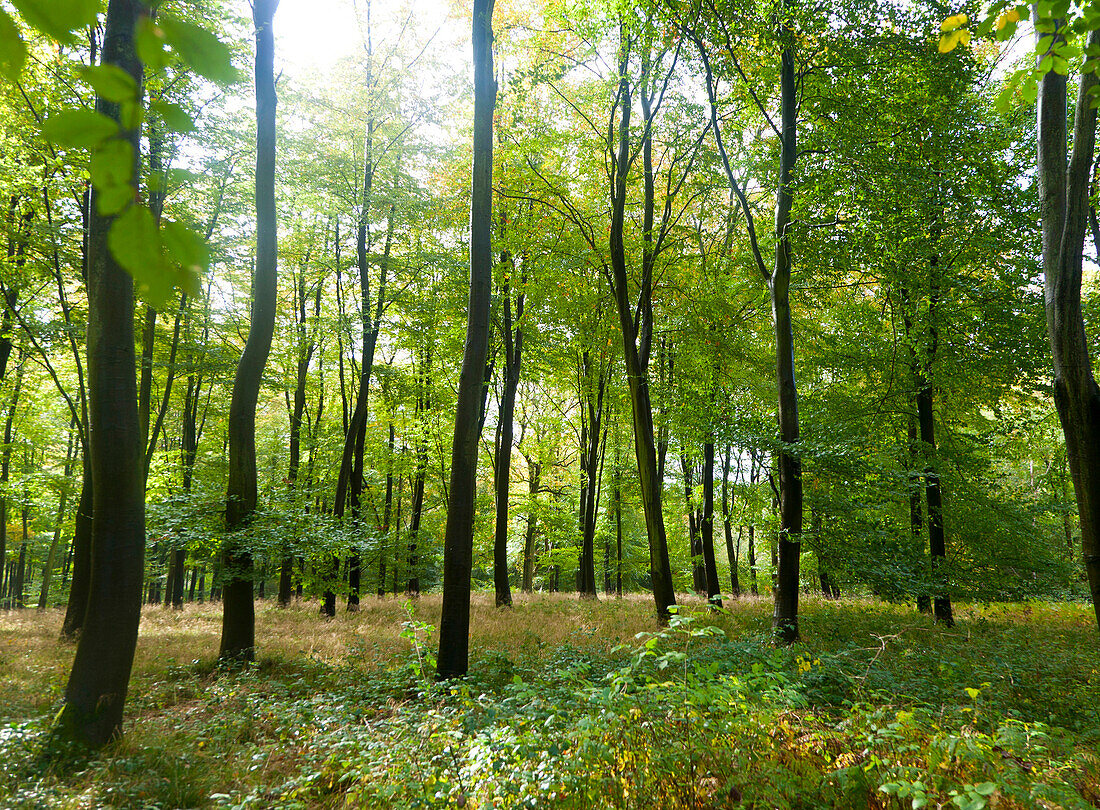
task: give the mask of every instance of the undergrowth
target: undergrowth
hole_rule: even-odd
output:
[[[213,663],[217,608],[189,606],[183,613],[147,610],[124,739],[90,760],[46,760],[39,750],[51,712],[40,695],[56,700],[71,651],[51,638],[52,614],[0,620],[0,807],[560,808],[1083,808],[1100,807],[1100,646],[1086,610],[1069,605],[963,607],[957,628],[944,631],[905,607],[858,601],[804,603],[801,643],[785,649],[772,646],[765,602],[747,599],[718,614],[690,604],[663,631],[652,628],[651,604],[641,598],[588,603],[535,596],[504,612],[479,597],[474,607],[474,658],[468,678],[441,684],[432,679],[437,596],[413,604],[389,600],[325,623],[306,604],[283,611],[261,605],[258,637],[268,653],[244,672],[220,671]]]

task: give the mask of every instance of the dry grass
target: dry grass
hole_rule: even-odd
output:
[[[409,650],[409,642],[400,636],[404,623],[411,618],[432,626],[431,645],[436,644],[441,604],[440,594],[425,594],[418,599],[365,597],[356,613],[340,610],[334,619],[320,617],[317,601],[305,601],[280,610],[272,599],[256,602],[256,633],[258,658],[290,661],[303,657],[329,664],[352,663],[360,667],[385,666]],[[653,603],[649,594],[629,594],[620,599],[578,600],[574,594],[514,594],[513,610],[496,610],[492,593],[474,594],[471,607],[471,650],[474,657],[490,650],[537,663],[544,651],[567,644],[598,652],[632,641],[637,633],[654,630]],[[61,697],[71,661],[74,645],[60,641],[62,609],[0,612],[0,722],[15,722],[49,711]],[[130,693],[140,695],[144,685],[162,680],[168,668],[215,660],[221,633],[221,603],[187,604],[181,612],[153,605],[144,607]],[[742,599],[716,621],[733,636],[748,628],[759,628],[769,613],[769,600],[751,597]],[[693,595],[679,595],[679,603],[687,610],[704,610],[703,601]]]

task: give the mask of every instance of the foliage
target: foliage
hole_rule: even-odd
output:
[[[313,635],[313,607],[260,611],[274,654],[250,670],[221,672],[208,663],[216,650],[216,615],[207,608],[188,608],[182,616],[155,608],[146,613],[136,696],[138,706],[126,740],[76,769],[42,770],[32,755],[49,707],[18,709],[25,697],[59,681],[57,671],[42,664],[58,657],[50,639],[55,613],[3,627],[5,723],[0,738],[0,801],[11,806],[65,806],[79,794],[103,807],[428,806],[447,800],[473,807],[698,807],[840,807],[953,806],[1088,807],[1100,797],[1096,704],[1100,682],[1091,654],[1073,641],[1088,613],[1061,605],[961,607],[956,631],[944,632],[898,609],[863,603],[808,602],[804,618],[811,644],[780,651],[772,647],[759,601],[747,600],[720,614],[684,608],[665,629],[618,644],[615,636],[647,623],[648,605],[642,598],[590,606],[551,597],[527,601],[519,594],[512,622],[500,623],[490,598],[474,604],[474,633],[485,641],[468,678],[454,684],[436,685],[424,658],[437,597],[424,597],[429,605],[392,601],[368,605],[334,635]]]

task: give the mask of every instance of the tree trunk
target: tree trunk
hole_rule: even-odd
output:
[[[926,368],[917,378],[917,408],[920,438],[926,457],[925,471],[925,492],[928,514],[928,528],[933,587],[933,614],[935,621],[949,627],[954,625],[951,604],[943,569],[943,565],[946,561],[946,542],[944,529],[941,484],[935,460],[936,446],[934,423],[934,395],[930,377],[931,367],[935,357],[938,339],[934,319],[938,295],[933,276],[929,302],[929,333]],[[937,257],[932,256],[931,273],[935,274]]]
[[[236,370],[229,416],[229,477],[226,508],[226,528],[231,534],[246,526],[254,513],[257,501],[257,481],[255,435],[256,404],[272,340],[276,307],[277,269],[277,236],[275,198],[276,125],[275,120],[277,98],[274,77],[274,41],[272,23],[278,0],[255,0],[253,10],[256,44],[255,82],[256,88],[257,143],[256,176],[257,250],[251,322],[247,342]],[[227,539],[224,551],[223,620],[219,659],[249,662],[255,658],[255,626],[253,592],[253,564],[251,550],[236,536]]]
[[[111,220],[98,213],[98,192],[92,191],[88,215],[88,325],[87,342],[91,467],[94,492],[91,567],[87,607],[62,707],[52,730],[56,737],[98,748],[121,734],[122,713],[135,650],[140,618],[145,532],[143,458],[144,443],[138,416],[133,329],[133,282],[106,248]],[[109,0],[104,34],[103,63],[121,66],[141,87],[142,67],[134,52],[133,31],[145,8],[138,0]],[[140,130],[134,129],[120,133],[133,150],[132,185],[140,175]],[[119,106],[97,97],[96,110],[118,121]]]
[[[529,507],[525,537],[523,560],[522,590],[526,593],[532,593],[535,568],[535,547],[537,528],[537,495],[540,489],[541,463],[529,456],[525,456],[528,467]]]
[[[423,512],[428,456],[428,432],[427,425],[423,423],[431,407],[431,377],[432,347],[429,343],[424,362],[424,370],[421,376],[421,391],[416,402],[416,415],[420,432],[417,445],[417,462],[412,483],[410,513],[408,559],[408,575],[407,592],[410,596],[417,597],[420,591],[419,566],[419,535]]]
[[[578,592],[582,598],[597,598],[594,544],[598,506],[598,494],[602,457],[600,451],[601,430],[607,374],[603,358],[593,364],[589,351],[584,351],[581,357],[580,397],[582,426],[581,437],[581,465],[583,480],[580,501],[580,523],[582,542],[579,560]]]
[[[780,171],[775,218],[776,248],[774,269],[769,282],[776,338],[778,403],[777,412],[782,445],[778,453],[780,503],[780,527],[778,557],[778,573],[773,620],[773,630],[779,643],[790,644],[799,638],[798,619],[799,569],[803,515],[801,461],[793,445],[799,441],[798,401],[794,367],[794,344],[789,293],[792,266],[790,236],[792,199],[791,174],[796,158],[796,92],[793,45],[787,44],[781,56],[781,106],[782,134],[780,156]]]
[[[60,493],[57,513],[55,519],[55,527],[46,562],[44,566],[41,587],[37,607],[41,610],[47,607],[52,576],[56,563],[56,558],[66,514],[69,492],[68,484],[71,480],[75,457],[76,443],[78,425],[74,417],[70,425],[63,475],[64,480]]]
[[[3,583],[7,557],[7,504],[6,490],[10,475],[10,464],[12,445],[14,420],[20,395],[24,372],[25,355],[22,355],[17,368],[16,378],[11,401],[9,405],[3,433],[3,446],[0,450],[0,586]],[[4,593],[1,586],[0,593]]]
[[[395,429],[391,415],[391,419],[388,429],[388,441],[386,487],[382,525],[380,533],[379,564],[378,573],[377,596],[381,599],[385,594],[386,568],[386,546],[390,531],[390,524],[393,506],[393,485],[394,481],[393,468],[393,460],[395,440]],[[396,545],[393,546],[396,552]]]
[[[700,530],[700,512],[693,504],[693,486],[694,468],[686,452],[682,450],[680,457],[681,468],[683,476],[685,501],[688,523],[693,590],[700,595],[706,593],[707,587]]]
[[[512,599],[508,576],[508,556],[507,552],[511,458],[514,441],[514,416],[516,393],[520,377],[523,339],[522,321],[525,294],[522,285],[517,296],[514,333],[513,326],[510,278],[515,266],[509,253],[505,252],[501,261],[504,277],[502,287],[503,309],[503,334],[505,353],[503,390],[499,408],[495,452],[494,489],[495,497],[494,582],[497,607],[511,606]]]
[[[1100,392],[1094,379],[1084,327],[1081,300],[1083,248],[1089,202],[1097,113],[1088,94],[1098,83],[1094,71],[1081,74],[1074,120],[1073,148],[1066,166],[1066,78],[1051,70],[1039,82],[1038,117],[1038,174],[1040,189],[1045,305],[1054,371],[1054,398],[1066,443],[1066,450],[1078,508],[1082,553],[1098,627],[1100,627]],[[1100,33],[1092,31],[1087,39],[1091,49],[1100,43]]]
[[[706,589],[709,604],[716,607],[721,607],[722,603],[716,563],[713,537],[714,517],[714,457],[715,453],[713,440],[709,440],[703,444],[704,457],[703,472],[704,503],[701,524],[701,537]]]
[[[490,297],[492,281],[492,250],[491,246],[493,118],[497,91],[493,68],[492,41],[492,17],[494,0],[474,0],[472,29],[474,74],[473,153],[470,256],[471,267],[467,335],[460,378],[452,452],[449,501],[444,543],[443,599],[436,675],[442,679],[465,675],[468,667],[470,593],[480,408],[488,345]]]
[[[623,47],[619,68],[619,104],[621,109],[618,150],[614,160],[614,169],[609,247],[614,294],[624,346],[624,358],[631,404],[639,482],[650,550],[650,571],[658,623],[667,623],[675,600],[661,500],[663,483],[659,478],[647,369],[639,352],[638,337],[627,289],[628,283],[623,232],[631,149],[630,136],[631,86],[627,71],[627,49]]]
[[[725,451],[722,456],[722,510],[726,548],[730,569],[731,591],[731,598],[738,598],[741,594],[738,569],[739,565],[738,555],[741,535],[739,529],[737,549],[733,540],[731,516],[731,506],[729,496],[729,478],[732,450],[730,446],[726,446]]]

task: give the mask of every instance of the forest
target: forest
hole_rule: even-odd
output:
[[[1097,126],[1100,2],[1084,0],[952,5],[871,0],[400,0],[12,0],[0,7],[0,807],[1100,808],[1100,397],[1090,364],[1100,322]]]

